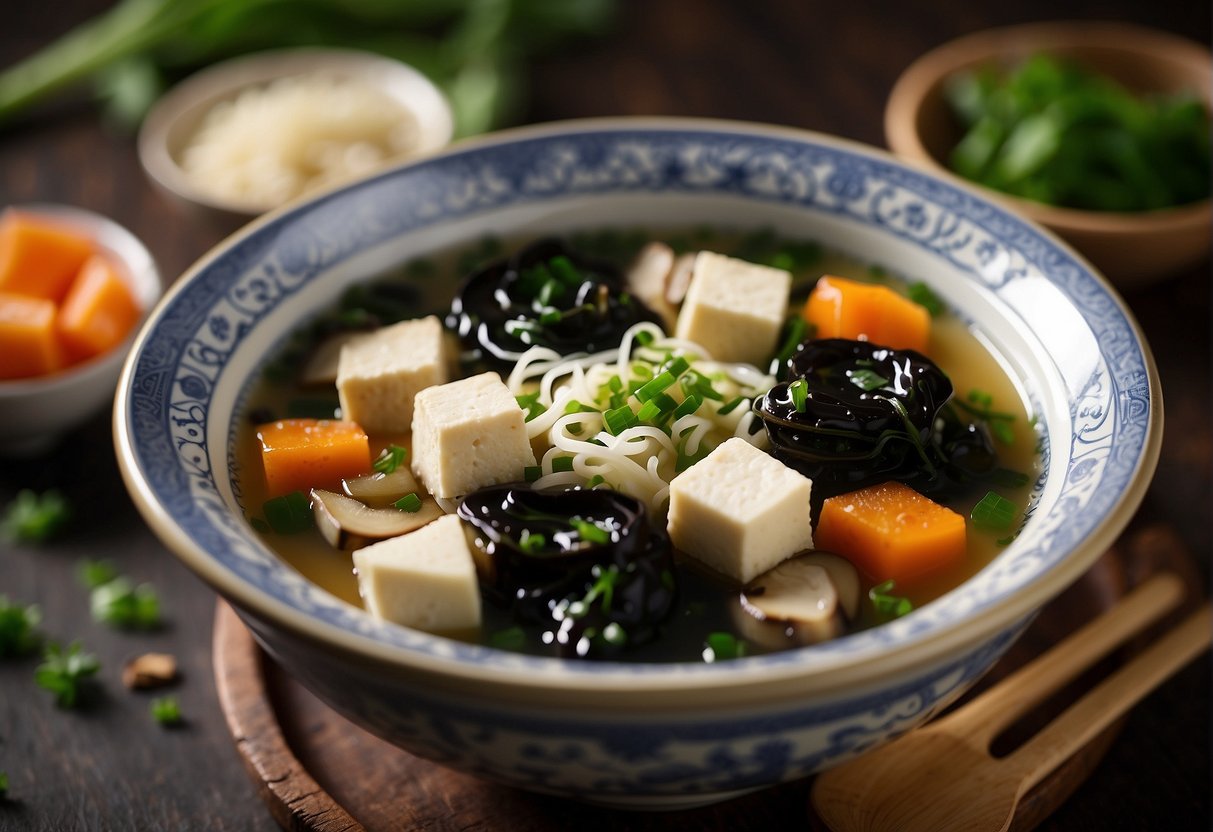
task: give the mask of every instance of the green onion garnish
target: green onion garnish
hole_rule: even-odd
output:
[[[723,395],[716,390],[708,378],[695,370],[691,370],[686,373],[681,382],[682,389],[686,395],[697,394],[703,398],[719,401],[723,400]]]
[[[857,387],[866,392],[870,392],[881,388],[889,384],[888,380],[871,370],[864,369],[846,371],[849,381]]]
[[[168,727],[179,725],[183,722],[183,718],[178,700],[175,696],[170,695],[153,699],[150,704],[149,710],[152,717],[158,724]]]
[[[745,642],[736,638],[733,634],[725,632],[712,632],[705,638],[705,645],[702,655],[704,661],[708,663],[739,658],[745,656],[747,652],[747,646]]]
[[[16,498],[6,507],[0,520],[0,540],[39,542],[46,540],[58,533],[71,517],[71,506],[58,490],[50,489],[40,494],[28,489],[17,492]]]
[[[519,540],[519,546],[525,552],[533,554],[541,550],[546,544],[546,539],[544,535],[532,533],[528,530],[524,529]]]
[[[571,519],[570,523],[581,539],[591,543],[604,544],[609,542],[610,536],[608,532],[596,523],[575,517]]]
[[[595,475],[588,480],[585,487],[591,489],[605,482],[605,478],[601,475]]]
[[[638,424],[638,418],[628,405],[625,404],[619,407],[605,411],[603,415],[605,426],[612,435],[618,435],[624,431]]]
[[[641,330],[636,333],[635,338],[636,342],[642,347],[651,345],[655,340],[655,336],[651,331],[645,330]]]
[[[727,415],[749,399],[744,396],[737,396],[717,410],[717,414],[722,416]]]
[[[1012,527],[1018,515],[1018,508],[1015,503],[1005,498],[993,491],[989,491],[974,507],[971,513],[971,519],[976,527],[997,532],[1005,532]]]
[[[524,469],[524,479],[528,482],[533,482],[539,479],[542,475],[542,470],[540,466],[526,466]]]
[[[926,283],[920,281],[909,284],[907,288],[907,295],[910,300],[926,309],[931,317],[938,317],[945,309],[944,303]]]
[[[530,421],[546,412],[546,407],[539,402],[540,392],[535,392],[516,396],[516,400],[520,408],[526,411],[525,421]]]
[[[689,395],[675,410],[674,415],[675,419],[681,418],[696,412],[702,404],[702,397],[696,394]]]
[[[559,310],[549,309],[542,312],[539,317],[539,323],[542,325],[547,326],[559,323],[562,318],[562,314]]]
[[[807,408],[808,388],[807,382],[803,379],[798,379],[789,384],[789,390],[793,404],[797,412],[805,412]]]
[[[663,371],[668,372],[676,378],[680,376],[689,369],[691,363],[684,357],[678,356],[670,359],[662,368]]]
[[[569,472],[573,471],[574,456],[565,455],[563,456],[557,456],[552,458],[552,472]]]
[[[648,402],[674,384],[677,380],[675,376],[668,371],[663,371],[636,390],[635,395],[642,402]]]
[[[581,284],[584,278],[581,273],[568,257],[563,255],[557,255],[549,260],[548,264],[551,270],[561,281],[570,286],[576,286]]]
[[[412,513],[419,511],[422,506],[422,502],[419,496],[414,492],[402,497],[393,503],[396,508],[402,511]]]
[[[301,532],[311,527],[314,522],[309,497],[300,491],[294,491],[287,494],[267,500],[263,505],[262,510],[266,520],[272,530],[279,534],[293,534]]]
[[[888,621],[905,615],[913,610],[913,605],[908,598],[892,595],[895,584],[893,580],[888,580],[870,589],[868,595],[880,620]]]
[[[86,679],[95,675],[101,666],[94,655],[84,652],[80,642],[73,642],[66,650],[56,643],[48,644],[44,651],[43,662],[35,669],[35,684],[55,694],[57,705],[64,708],[73,708],[77,703],[82,685]]]
[[[650,422],[660,416],[662,412],[658,404],[654,401],[650,401],[645,402],[636,413],[637,418],[639,422]]]
[[[23,606],[18,603],[11,603],[6,595],[0,595],[0,658],[22,656],[34,651],[42,641],[37,628],[41,620],[40,609],[35,605]]]
[[[525,646],[526,638],[524,630],[519,625],[494,632],[489,639],[489,646],[499,649],[517,652]]]
[[[407,449],[394,444],[389,444],[372,463],[372,468],[376,473],[391,474],[402,464],[407,457]]]

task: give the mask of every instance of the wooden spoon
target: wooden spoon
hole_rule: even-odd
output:
[[[1176,576],[1165,573],[1152,578],[1062,642],[962,708],[887,745],[818,775],[811,793],[812,804],[822,821],[836,832],[896,829],[900,832],[962,830],[969,832],[1008,829],[1022,796],[1155,687],[1206,649],[1213,634],[1213,614],[1208,603],[1096,686],[1012,754],[999,759],[990,756],[990,744],[1001,731],[1119,645],[1140,632],[1178,604],[1185,590]]]

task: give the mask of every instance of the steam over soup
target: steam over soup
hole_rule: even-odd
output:
[[[503,246],[492,240],[434,259],[418,260],[347,293],[338,307],[301,328],[256,384],[236,443],[245,513],[274,551],[313,581],[384,620],[502,648],[543,655],[647,661],[712,661],[812,644],[903,615],[966,580],[1015,537],[1038,470],[1037,438],[1021,393],[987,346],[926,287],[823,250],[816,242],[698,229],[655,235],[607,230]]]

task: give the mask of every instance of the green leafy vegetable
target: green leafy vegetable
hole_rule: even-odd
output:
[[[6,595],[0,595],[0,658],[25,656],[33,652],[41,641],[37,628],[41,620],[40,610],[36,605],[23,606],[18,603],[11,603]]]
[[[263,505],[263,513],[268,524],[274,532],[281,534],[295,534],[311,528],[313,524],[313,517],[309,497],[298,490],[285,495],[267,500]]]
[[[170,695],[154,698],[150,703],[149,710],[152,717],[157,723],[163,726],[170,727],[179,725],[183,722],[183,718],[178,700],[175,696]]]
[[[1019,513],[1018,506],[1013,502],[1005,498],[993,491],[989,491],[974,507],[971,513],[971,519],[976,527],[987,530],[998,532],[1005,532],[1012,528]]]
[[[939,297],[926,283],[920,281],[911,283],[907,287],[907,295],[910,300],[925,308],[932,317],[937,317],[943,313],[946,308],[944,303]]]
[[[945,90],[950,106],[968,130],[950,154],[949,163],[959,174],[993,188],[1028,199],[1074,208],[1102,211],[1143,211],[1190,203],[1210,195],[1210,127],[1208,114],[1195,94],[1136,96],[1104,75],[1046,55],[1034,55],[1008,74],[991,67],[954,76]]]
[[[78,563],[77,574],[81,583],[90,590],[101,586],[119,577],[119,573],[115,565],[110,560],[97,560],[85,558]]]
[[[726,632],[713,632],[707,636],[702,654],[703,660],[708,663],[734,659],[745,656],[748,652],[746,642],[736,638],[733,634]]]
[[[53,693],[59,706],[65,708],[72,708],[77,705],[83,684],[98,672],[100,665],[96,657],[83,651],[82,644],[73,641],[65,651],[58,643],[48,644],[44,652],[43,661],[35,670],[35,681],[37,685]]]
[[[43,542],[61,531],[71,516],[70,504],[57,489],[50,489],[40,494],[28,489],[22,489],[7,507],[0,521],[0,538],[10,541]]]
[[[136,585],[126,577],[120,576],[93,589],[90,598],[90,610],[94,620],[118,628],[147,630],[156,628],[160,623],[160,603],[155,588],[146,583]]]
[[[412,513],[419,511],[422,506],[422,502],[419,496],[414,492],[406,495],[395,501],[393,504],[396,508],[402,511]]]
[[[883,621],[889,621],[903,616],[913,611],[913,605],[907,598],[891,594],[895,586],[894,581],[888,580],[870,589],[868,596],[879,619]]]
[[[392,474],[407,458],[407,449],[394,444],[389,444],[372,463],[372,467],[375,472],[385,474]]]

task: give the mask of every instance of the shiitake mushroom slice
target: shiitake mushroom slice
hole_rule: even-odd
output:
[[[825,552],[813,552],[788,559],[756,578],[742,589],[733,617],[742,637],[771,650],[818,643],[842,635],[850,622],[859,614],[860,582],[856,568],[843,558]]]

